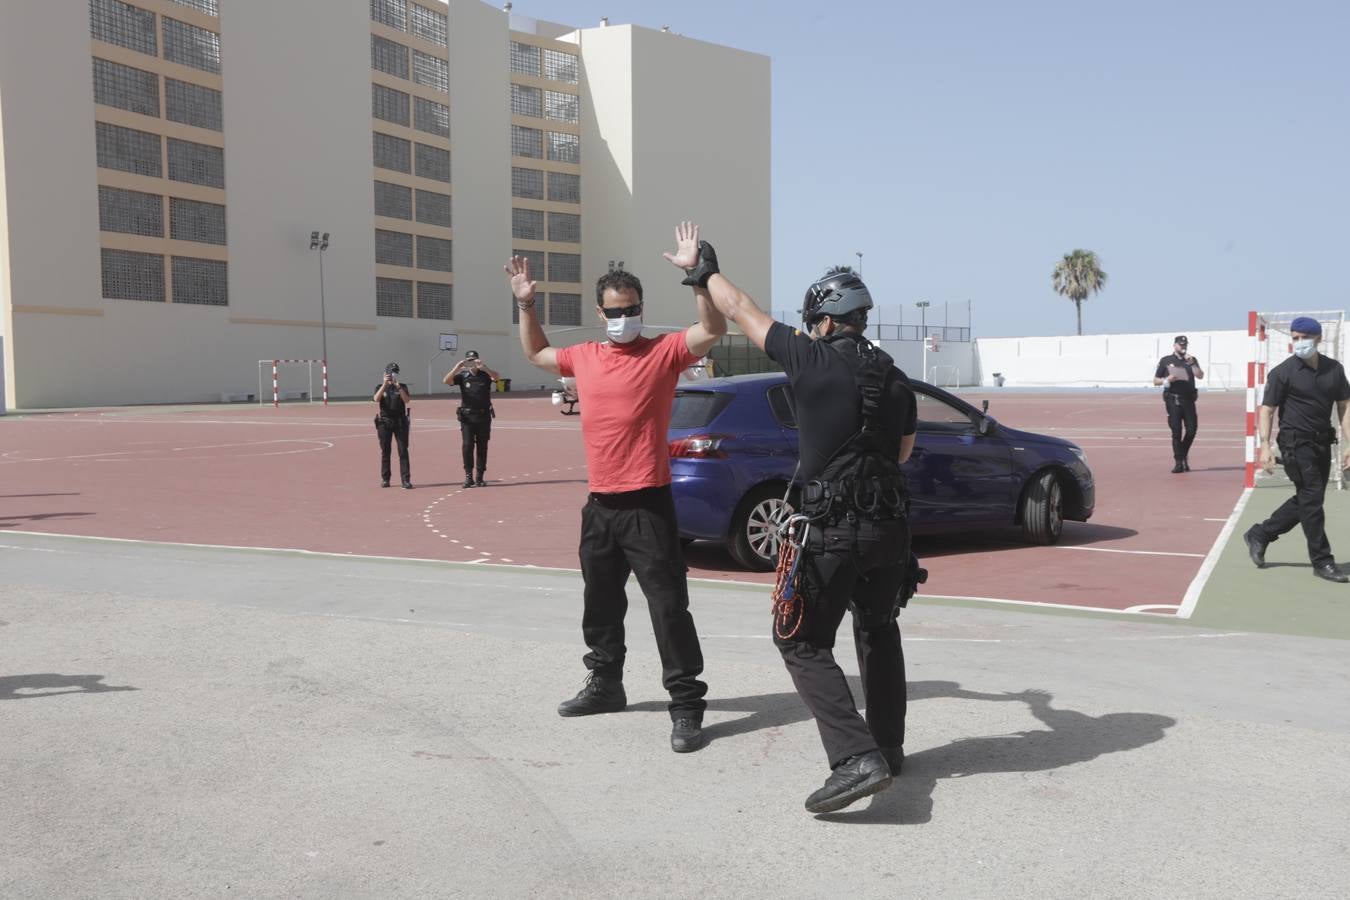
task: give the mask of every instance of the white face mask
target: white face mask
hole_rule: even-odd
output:
[[[615,343],[624,344],[632,342],[640,335],[643,326],[641,315],[606,320],[606,330],[608,338]]]
[[[1299,359],[1307,359],[1314,355],[1316,342],[1312,338],[1297,339],[1293,343],[1293,352]]]

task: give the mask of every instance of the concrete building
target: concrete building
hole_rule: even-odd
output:
[[[645,280],[649,324],[685,325],[693,318],[692,296],[661,257],[679,220],[697,218],[739,280],[755,297],[769,297],[770,230],[769,60],[762,56],[628,24],[578,28],[530,19],[474,0],[67,0],[0,4],[0,301],[5,397],[10,408],[205,401],[259,393],[259,360],[328,358],[332,396],[369,396],[386,361],[398,361],[415,392],[425,392],[429,364],[435,389],[454,355],[437,356],[440,334],[451,332],[521,388],[552,381],[520,356],[502,265],[513,252],[529,256],[544,299],[546,325],[559,345],[594,337],[593,281],[619,260]],[[283,391],[306,390],[305,370],[282,368]],[[328,249],[310,249],[313,231],[328,235]],[[262,392],[270,400],[269,362]]]

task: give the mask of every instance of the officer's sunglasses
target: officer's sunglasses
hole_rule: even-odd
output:
[[[628,318],[640,315],[642,311],[642,304],[640,303],[631,306],[618,308],[601,307],[601,311],[606,319]]]

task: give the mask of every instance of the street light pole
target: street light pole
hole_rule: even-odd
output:
[[[855,255],[857,256],[858,260],[858,265],[857,274],[861,279],[862,275],[862,265],[863,251],[855,251]]]
[[[919,301],[914,305],[921,310],[921,380],[926,380],[927,376],[927,365],[928,337],[926,333],[926,310],[930,305],[930,301]]]
[[[324,255],[329,246],[330,233],[326,232],[312,231],[310,241],[310,250],[318,251],[320,281],[322,364],[324,402],[326,406],[328,393],[327,376],[326,313],[325,282],[323,265]]]

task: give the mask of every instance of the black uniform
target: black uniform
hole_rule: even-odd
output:
[[[453,383],[461,389],[461,404],[457,413],[461,427],[463,464],[466,477],[476,476],[481,481],[486,468],[487,448],[491,430],[491,420],[494,415],[490,394],[493,379],[484,371],[466,371],[456,374]]]
[[[1350,383],[1341,362],[1319,354],[1317,368],[1293,355],[1268,373],[1262,404],[1280,410],[1277,443],[1286,473],[1297,491],[1265,521],[1254,526],[1250,533],[1266,544],[1301,524],[1305,535],[1310,559],[1315,567],[1335,562],[1326,534],[1323,502],[1331,467],[1331,446],[1335,437],[1331,417],[1335,402],[1350,400]]]
[[[1193,357],[1189,362],[1183,357],[1172,354],[1161,358],[1155,372],[1155,378],[1166,378],[1173,369],[1180,369],[1185,377],[1168,383],[1163,394],[1163,398],[1172,435],[1172,446],[1174,458],[1177,462],[1184,462],[1195,439],[1198,424],[1196,402],[1198,394],[1196,385],[1195,374],[1198,364]]]
[[[410,462],[408,450],[410,427],[410,422],[407,408],[398,389],[400,383],[396,382],[387,387],[379,403],[379,413],[374,419],[381,451],[381,480],[387,484],[391,475],[391,441],[397,440],[401,479],[405,486],[410,484]],[[378,392],[379,386],[372,393]]]
[[[800,563],[805,611],[801,629],[791,640],[774,639],[800,696],[815,718],[832,768],[849,757],[883,748],[898,748],[903,744],[906,690],[901,637],[896,618],[898,596],[910,572],[910,533],[903,510],[880,517],[847,514],[837,503],[832,514],[814,524]],[[847,354],[856,359],[869,342],[851,335],[815,340],[777,321],[766,335],[765,352],[788,373],[794,390],[798,421],[803,511],[812,515],[818,508],[822,480],[838,484],[841,477],[837,452],[859,431],[862,421],[859,384]],[[882,455],[898,460],[902,436],[915,433],[917,405],[905,375],[893,367],[884,382],[878,409]],[[855,644],[863,685],[867,721],[858,714],[844,674],[832,656],[835,637],[846,608],[852,608]],[[898,488],[906,500],[902,475]]]

